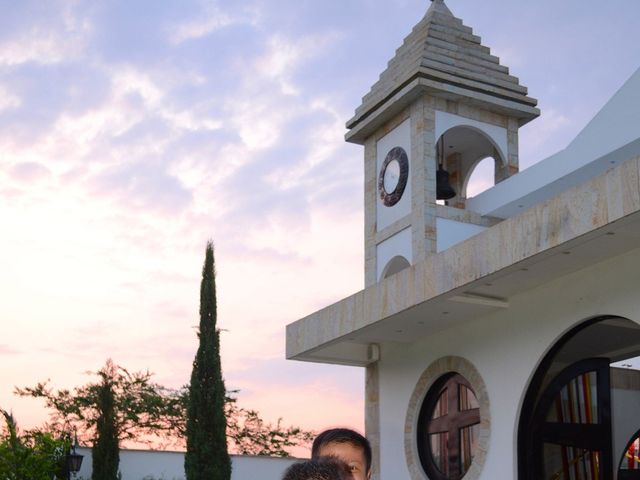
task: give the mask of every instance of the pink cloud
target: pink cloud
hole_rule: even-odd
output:
[[[35,162],[22,162],[14,165],[10,170],[10,174],[13,179],[24,182],[33,182],[51,175],[51,171],[43,165]]]
[[[14,348],[8,345],[4,344],[0,344],[0,356],[10,355],[14,355],[22,353],[21,351]]]

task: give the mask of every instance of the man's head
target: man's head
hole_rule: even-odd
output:
[[[324,457],[320,459],[314,459],[294,464],[289,467],[284,475],[283,480],[354,480],[350,470],[346,463],[340,459],[333,457]]]
[[[336,428],[327,430],[319,434],[314,441],[312,447],[312,459],[317,459],[330,456],[334,456],[346,462],[349,466],[353,475],[354,480],[366,480],[370,478],[372,456],[370,444],[366,438],[360,434],[352,430],[343,428]]]

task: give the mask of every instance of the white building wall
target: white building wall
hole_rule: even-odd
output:
[[[469,223],[452,220],[438,217],[436,220],[437,244],[437,252],[443,251],[489,228]]]
[[[120,470],[123,480],[184,480],[184,452],[132,450],[120,450]],[[256,456],[232,455],[232,480],[280,480],[288,467],[299,459]],[[84,456],[81,471],[76,475],[76,480],[87,480],[91,478],[92,465],[90,448],[80,448],[77,452]]]
[[[489,446],[485,463],[480,478],[487,480],[517,478],[517,433],[520,409],[529,382],[542,358],[561,336],[574,326],[589,318],[603,314],[617,315],[636,321],[640,321],[640,299],[637,293],[638,273],[636,267],[640,261],[640,249],[593,266],[509,299],[509,308],[462,325],[433,335],[428,339],[410,344],[383,344],[379,366],[380,378],[380,430],[381,452],[380,478],[409,479],[404,448],[405,442],[405,420],[408,403],[419,377],[430,364],[441,357],[454,355],[465,358],[477,368],[486,385],[490,401],[491,423]]]

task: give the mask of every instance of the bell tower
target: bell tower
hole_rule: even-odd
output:
[[[433,0],[427,13],[406,38],[347,124],[346,141],[364,145],[365,167],[365,285],[369,286],[496,223],[501,219],[486,218],[466,208],[468,181],[476,166],[486,158],[493,158],[495,184],[518,172],[518,128],[540,115],[537,102],[500,61],[462,21],[454,16],[442,0]]]

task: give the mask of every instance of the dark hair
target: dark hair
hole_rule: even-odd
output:
[[[331,443],[348,443],[360,448],[362,448],[366,463],[366,470],[367,474],[371,470],[372,458],[372,453],[370,443],[364,436],[353,430],[345,428],[335,428],[326,430],[319,434],[315,439],[312,446],[312,458],[315,459],[319,458],[319,452],[322,447]]]
[[[350,470],[347,464],[341,460],[335,457],[325,457],[321,459],[313,459],[291,465],[286,471],[282,480],[348,480],[352,478]]]

